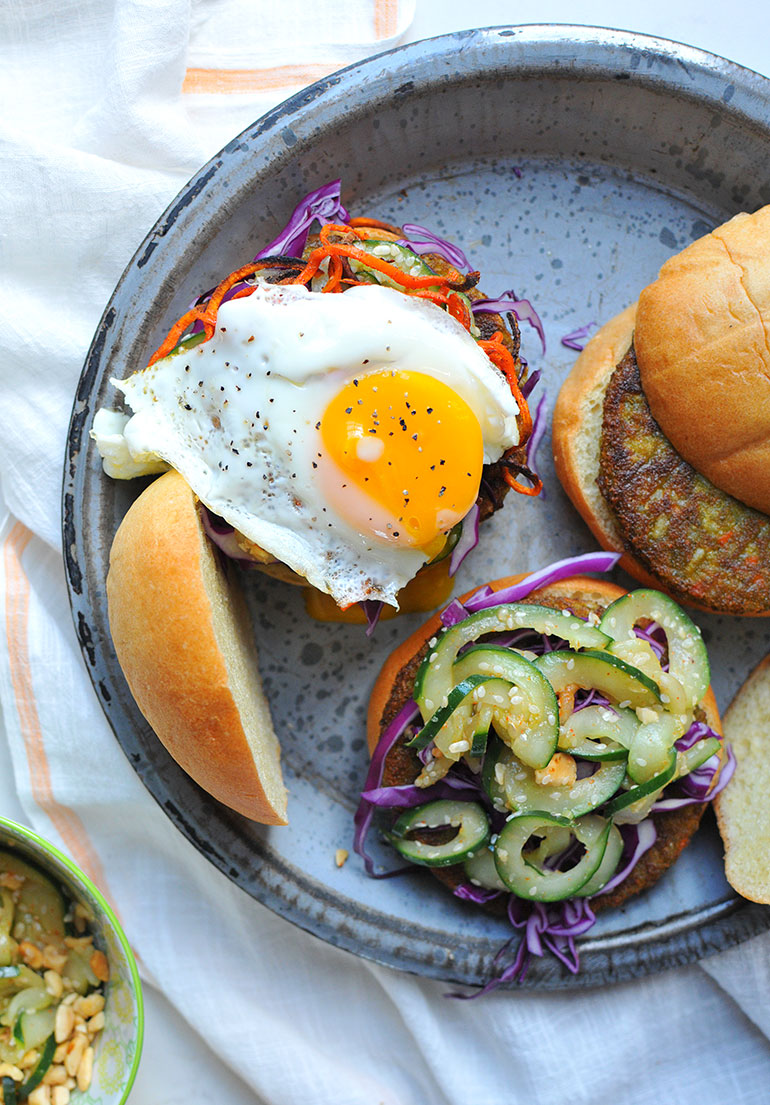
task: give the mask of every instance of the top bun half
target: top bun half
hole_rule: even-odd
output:
[[[657,280],[644,289],[639,297],[634,342],[644,391],[656,422],[683,458],[720,489],[764,513],[770,513],[770,205],[752,214],[739,214],[664,263]]]

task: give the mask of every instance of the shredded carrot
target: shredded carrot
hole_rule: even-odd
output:
[[[516,478],[515,474],[508,470],[504,471],[504,477],[509,486],[514,490],[521,494],[536,497],[541,493],[543,485],[540,477],[533,473],[527,473],[528,477],[533,481],[531,486],[521,484]]]
[[[734,531],[732,530],[721,535],[717,538],[718,544],[722,545],[726,544],[734,535]]]
[[[328,239],[332,233],[351,233],[359,239],[365,238],[365,234],[361,231],[337,224],[326,224],[320,231],[320,240],[327,254],[350,257],[387,276],[396,283],[411,289],[426,288],[448,283],[447,278],[435,275],[415,276],[405,273],[394,264],[349,244],[342,242],[332,242]]]
[[[347,225],[356,229],[361,228],[366,229],[371,228],[390,233],[395,238],[403,238],[403,233],[393,224],[374,218],[365,216],[351,218]]]
[[[390,226],[374,219],[361,218],[351,220],[349,224],[325,224],[319,232],[319,246],[311,251],[299,273],[281,279],[280,285],[306,285],[315,277],[324,261],[328,259],[329,269],[323,292],[340,293],[345,287],[360,286],[366,283],[344,275],[343,257],[349,257],[384,275],[414,296],[426,299],[446,308],[449,314],[470,331],[472,317],[464,300],[451,288],[451,284],[462,282],[463,278],[453,267],[443,275],[411,276],[397,266],[359,248],[352,241],[365,240],[373,229],[383,238],[394,240],[399,236]],[[148,367],[172,352],[188,329],[197,324],[202,325],[206,341],[212,338],[216,330],[217,314],[226,294],[237,284],[263,269],[284,267],[285,261],[254,261],[234,271],[222,280],[205,303],[190,309],[176,322],[149,361]],[[505,376],[519,409],[521,443],[527,442],[532,430],[532,419],[519,384],[515,359],[504,343],[504,333],[496,330],[491,339],[477,342],[489,359]],[[542,490],[542,482],[533,472],[519,467],[519,474],[532,481],[531,488],[520,483],[510,469],[505,470],[505,480],[518,493],[535,496]],[[239,298],[253,294],[254,286],[246,286],[234,292],[231,298]],[[719,541],[726,541],[732,534],[725,534]],[[333,241],[333,235],[347,240]]]
[[[343,264],[341,258],[333,255],[330,259],[330,272],[329,277],[322,291],[326,293],[341,291],[341,284],[343,272]]]
[[[449,314],[463,325],[466,330],[470,330],[471,322],[470,313],[466,304],[457,293],[451,293],[447,299],[447,308]]]
[[[478,343],[492,362],[505,375],[514,398],[518,405],[521,418],[521,445],[527,441],[532,431],[532,420],[527,403],[521,392],[517,374],[515,361],[511,353],[503,343],[503,333],[497,330],[490,340],[483,340]]]
[[[226,293],[235,285],[265,268],[283,267],[284,263],[255,261],[234,271],[222,280],[212,293],[207,302],[189,310],[172,327],[163,343],[157,349],[148,362],[148,367],[169,354],[175,347],[186,330],[197,322],[202,323],[207,340],[213,337],[216,327],[217,312]],[[238,298],[252,294],[254,289],[250,287],[238,290],[234,297]]]

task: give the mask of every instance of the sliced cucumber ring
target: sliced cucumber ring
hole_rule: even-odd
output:
[[[356,242],[357,248],[396,266],[406,274],[419,277],[435,275],[432,269],[417,255],[407,248],[389,240],[367,240]],[[350,267],[356,275],[365,277],[374,282],[403,291],[403,286],[391,279],[388,275],[368,266],[362,261],[356,258],[349,258]]]
[[[593,876],[581,887],[576,896],[581,897],[589,897],[595,894],[605,886],[616,872],[623,852],[623,838],[618,828],[613,823],[608,837],[606,849],[601,863]]]
[[[484,702],[492,705],[492,721],[500,736],[509,744],[522,761],[534,767],[542,767],[547,764],[556,749],[558,738],[558,704],[555,693],[547,680],[533,663],[516,652],[485,644],[471,646],[453,665],[453,680],[464,679],[475,673],[500,681],[485,688]],[[445,739],[437,743],[446,756]]]
[[[685,751],[678,753],[677,762],[676,777],[680,778],[694,771],[705,763],[720,750],[722,743],[717,737],[702,739]]]
[[[628,775],[634,783],[644,783],[665,771],[669,763],[674,743],[682,734],[681,722],[672,714],[662,713],[653,721],[640,725],[634,737],[629,751],[627,765]]]
[[[501,879],[496,869],[493,850],[489,846],[485,846],[467,858],[464,862],[464,868],[467,878],[473,883],[486,889],[507,892],[508,888]]]
[[[482,767],[481,778],[482,786],[489,797],[495,809],[500,811],[507,810],[503,783],[505,767],[513,757],[513,752],[493,732],[489,739]]]
[[[659,625],[666,634],[669,657],[669,674],[675,678],[687,692],[690,710],[703,698],[710,684],[710,671],[707,653],[700,630],[674,600],[654,590],[639,589],[621,597],[608,607],[600,622],[600,628],[616,642],[630,639],[635,636],[634,627],[642,620],[650,619]]]
[[[641,812],[641,808],[632,808],[643,800],[651,797],[656,798],[659,792],[675,777],[677,762],[677,753],[672,748],[669,761],[664,770],[649,780],[619,793],[609,802],[604,811],[607,816],[615,816],[623,812],[622,821],[633,821],[637,820],[636,814]]]
[[[404,812],[395,823],[387,838],[400,854],[414,863],[427,866],[443,866],[460,863],[488,843],[490,833],[489,821],[483,807],[478,803],[441,799]],[[451,840],[442,844],[424,843],[408,835],[416,832],[453,827],[458,830]]]
[[[596,690],[623,708],[660,705],[660,692],[656,684],[645,674],[606,651],[585,651],[578,653],[567,651],[554,651],[537,658],[534,663],[549,681],[557,694],[573,686]]]
[[[626,758],[634,736],[640,725],[637,715],[630,709],[611,708],[604,706],[588,706],[572,713],[565,723],[561,726],[558,745],[560,750],[568,751],[573,755],[591,760],[622,760]]]
[[[540,812],[516,815],[508,821],[501,832],[495,845],[495,862],[498,873],[508,889],[523,899],[545,902],[559,901],[574,896],[597,872],[603,860],[612,826],[611,822],[592,813],[571,824],[567,819]],[[585,850],[579,861],[567,872],[544,867],[545,858],[553,859],[563,851],[564,834],[557,831],[566,825]],[[538,864],[532,861],[533,852],[525,849],[533,837],[540,839],[537,846]],[[552,848],[547,847],[552,839]]]
[[[473,674],[464,679],[451,689],[447,697],[446,704],[442,706],[431,716],[423,727],[408,743],[408,747],[420,750],[432,742],[455,713],[480,685],[491,682],[499,682],[492,676]],[[460,739],[454,732],[452,738]],[[453,758],[460,758],[459,754]]]
[[[546,785],[536,782],[534,771],[512,756],[505,770],[503,788],[507,807],[518,813],[533,811],[542,811],[573,820],[599,807],[613,797],[620,787],[626,774],[625,762],[614,760],[601,763],[593,775],[580,779],[571,785]]]
[[[571,614],[565,616],[549,608],[517,603],[509,603],[479,611],[453,626],[443,630],[423,661],[416,677],[414,694],[426,722],[453,686],[452,669],[461,648],[488,634],[512,631],[518,629],[532,629],[536,632],[557,636],[568,641],[572,648],[604,649],[611,640],[602,631]]]

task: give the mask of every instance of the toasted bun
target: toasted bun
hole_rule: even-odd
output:
[[[280,751],[259,677],[256,652],[244,600],[219,563],[203,531],[191,489],[177,472],[169,472],[152,483],[136,500],[121,523],[112,545],[107,585],[109,621],[117,657],[139,709],[178,764],[214,798],[252,820],[270,824],[286,824],[287,797],[280,770]]]
[[[636,323],[635,348],[644,391],[655,419],[681,456],[717,487],[766,514],[770,511],[770,214],[770,205],[752,214],[739,214],[664,263],[658,278],[640,293]]]
[[[761,903],[770,903],[770,804],[767,797],[770,792],[770,764],[766,735],[770,726],[770,655],[753,672],[740,689],[725,714],[724,721],[725,733],[736,757],[736,771],[729,784],[714,801],[718,823],[725,849],[725,868],[728,881],[743,897]]]
[[[558,395],[554,411],[552,427],[552,441],[555,470],[567,494],[602,547],[608,550],[622,553],[621,566],[646,586],[660,589],[660,584],[624,546],[611,509],[597,487],[600,459],[604,396],[615,367],[629,349],[634,333],[636,304],[632,304],[602,327],[583,350]]]
[[[429,641],[441,626],[440,615],[435,615],[391,654],[383,666],[372,693],[367,721],[367,736],[370,754],[374,751],[383,730],[411,696],[416,673]],[[675,861],[689,842],[700,822],[705,806],[697,804],[673,812],[653,816],[658,834],[655,844],[641,859],[629,877],[613,891],[596,899],[595,908],[616,907],[654,883]],[[602,611],[612,602],[625,593],[624,589],[608,581],[585,576],[575,576],[531,592],[527,600],[558,609],[569,607],[581,616]],[[722,733],[721,721],[713,691],[709,688],[700,705],[708,723],[715,732]],[[440,880],[453,887],[460,879],[450,867],[432,871]],[[519,575],[494,581],[490,585],[495,592],[526,577]],[[463,602],[480,588],[475,588],[460,598]],[[406,767],[401,759],[397,771]],[[411,781],[399,776],[398,782]]]

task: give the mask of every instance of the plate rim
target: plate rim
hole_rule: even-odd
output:
[[[110,297],[94,335],[77,386],[68,430],[62,489],[62,534],[67,590],[76,633],[94,689],[116,739],[145,786],[179,831],[226,876],[278,915],[332,945],[390,967],[455,984],[479,984],[480,980],[456,974],[448,960],[413,959],[401,950],[395,955],[369,949],[342,924],[293,915],[266,881],[259,895],[233,874],[232,863],[201,837],[165,794],[156,794],[148,776],[158,774],[149,761],[141,771],[114,722],[108,688],[97,683],[94,660],[96,647],[84,606],[89,607],[85,568],[78,559],[79,540],[77,530],[77,485],[84,463],[83,434],[90,412],[89,405],[107,339],[116,317],[116,306],[129,275],[144,263],[187,205],[223,168],[226,157],[237,153],[243,141],[261,138],[328,96],[334,103],[346,81],[354,79],[358,86],[368,73],[397,61],[396,69],[406,69],[418,58],[423,64],[462,45],[465,51],[505,37],[524,47],[587,46],[605,54],[605,68],[611,63],[614,52],[652,56],[666,63],[694,67],[709,80],[734,80],[732,99],[738,93],[734,111],[752,120],[748,107],[757,98],[770,105],[770,80],[753,70],[699,48],[640,33],[593,26],[533,23],[507,27],[497,26],[455,32],[396,47],[339,69],[285,100],[242,130],[190,178],[150,229],[127,264]],[[684,960],[681,945],[670,947],[672,936],[652,937],[647,944],[657,952],[651,966],[648,955],[638,964],[624,933],[580,941],[584,954],[600,960],[605,953],[599,945],[616,944],[613,965],[605,969],[604,980],[615,982],[657,972],[737,944],[770,927],[770,910],[735,896],[702,931],[699,921],[683,925]],[[596,985],[596,967],[574,977],[560,967],[538,961],[523,985],[541,990]],[[637,67],[634,72],[640,84],[665,83],[650,70],[646,74]],[[327,887],[335,905],[349,901]],[[660,927],[654,924],[635,927],[646,929]],[[577,58],[572,75],[580,72]],[[341,920],[351,915],[342,908]]]

